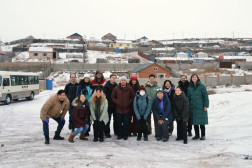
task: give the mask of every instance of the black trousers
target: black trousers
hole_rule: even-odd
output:
[[[147,121],[143,119],[141,119],[137,121],[137,129],[138,137],[142,137],[142,133],[144,136],[145,137],[147,137],[148,132],[147,123],[146,124]]]
[[[116,113],[116,122],[117,132],[118,130],[117,135],[120,137],[128,137],[129,130],[130,118],[130,113],[122,114]]]
[[[110,133],[110,125],[112,114],[113,116],[113,126],[114,134],[117,135],[116,118],[115,120],[116,116],[115,113],[115,109],[114,108],[110,108],[109,106],[108,110],[109,122],[106,124],[105,129],[105,135],[111,134]]]
[[[192,126],[191,117],[189,116],[188,124],[187,129],[188,132],[191,132],[192,130]]]
[[[104,122],[102,121],[95,120],[93,125],[94,135],[94,139],[99,139],[97,138],[103,139],[103,133],[105,126]]]
[[[172,122],[174,121],[168,123],[168,132],[172,134],[174,127],[174,123]]]
[[[177,123],[177,138],[180,139],[184,139],[182,140],[187,141],[187,122],[183,122],[183,120],[178,120]]]
[[[195,134],[196,136],[200,136],[199,133],[199,125],[194,125]],[[200,125],[201,135],[201,136],[205,136],[205,125]]]

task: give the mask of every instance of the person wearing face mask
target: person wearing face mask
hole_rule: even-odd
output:
[[[151,103],[151,98],[146,94],[146,90],[144,86],[142,84],[139,89],[140,90],[136,92],[136,97],[135,95],[133,106],[134,106],[134,110],[137,120],[137,130],[138,134],[137,136],[137,140],[140,141],[142,137],[142,133],[144,136],[144,141],[148,141],[148,134],[147,123],[147,119],[150,113],[151,109],[152,101]]]
[[[92,80],[91,83],[93,91],[97,88],[99,88],[103,89],[103,85],[106,81],[106,80],[103,75],[101,71],[97,70],[95,74],[95,79]]]
[[[190,107],[190,113],[193,126],[194,124],[195,135],[192,140],[196,140],[200,138],[200,139],[201,140],[205,140],[205,125],[208,124],[208,116],[207,109],[209,106],[209,102],[208,93],[206,88],[204,84],[202,84],[197,74],[193,74],[191,77],[190,84],[189,89],[188,87],[187,97],[189,101]],[[199,126],[200,124],[201,133],[201,137],[200,137],[199,132]]]
[[[133,104],[132,103],[131,110],[131,114],[130,125],[129,136],[132,136],[133,133],[133,136],[137,136],[137,120],[136,116],[134,112]],[[130,79],[129,84],[133,89],[136,96],[136,92],[139,91],[140,85],[138,80],[136,76],[132,76]]]

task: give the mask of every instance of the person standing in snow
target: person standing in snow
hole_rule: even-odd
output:
[[[101,88],[102,90],[103,86],[103,85],[106,81],[106,80],[103,75],[101,71],[97,70],[95,74],[95,79],[92,80],[91,83],[93,91],[97,88]]]
[[[135,95],[133,106],[134,106],[134,110],[137,120],[137,130],[138,134],[137,136],[137,140],[140,141],[142,137],[142,133],[144,136],[144,141],[148,141],[148,134],[147,123],[147,119],[150,113],[151,109],[151,104],[152,106],[151,99],[146,93],[146,90],[144,86],[142,84],[139,89],[140,90],[136,92],[136,97]]]
[[[51,96],[46,102],[41,109],[40,113],[40,117],[42,121],[43,125],[43,130],[45,138],[45,144],[49,144],[49,119],[51,118],[55,120],[58,124],[57,131],[56,129],[55,135],[53,139],[56,140],[64,140],[64,138],[60,136],[61,131],[63,128],[65,123],[65,119],[64,118],[69,108],[70,104],[69,100],[67,99],[66,94],[64,90],[59,90],[57,93],[57,94]]]
[[[132,136],[133,133],[133,136],[137,136],[137,120],[136,116],[134,112],[133,104],[132,103],[131,110],[130,123],[129,136]],[[136,76],[132,76],[130,79],[129,84],[133,89],[136,96],[136,92],[139,91],[140,85],[138,80]]]
[[[89,102],[91,114],[91,117],[94,123],[93,126],[94,133],[94,137],[93,141],[96,142],[98,141],[98,137],[99,138],[99,142],[103,142],[104,140],[104,136],[103,134],[105,127],[109,120],[107,109],[108,109],[108,103],[103,92],[101,88],[96,88],[93,93],[92,97]]]
[[[77,98],[80,94],[84,94],[87,100],[89,101],[91,99],[93,92],[93,90],[91,84],[90,76],[89,74],[85,74],[83,78],[79,83],[79,84],[77,88],[76,96]],[[88,130],[87,130],[85,135],[88,136],[89,136],[90,128],[89,126]],[[89,119],[89,125],[91,125],[90,120],[91,119]],[[90,118],[90,114],[89,112],[89,118]]]
[[[156,93],[157,95],[153,102],[153,109],[154,119],[157,124],[157,134],[156,139],[157,141],[162,140],[164,141],[162,142],[167,142],[169,138],[168,127],[167,128],[168,123],[173,121],[174,119],[173,112],[172,114],[171,104],[169,99],[162,89],[157,89]]]
[[[175,85],[173,84],[172,83],[170,80],[165,80],[163,85],[162,88],[167,95],[171,103],[172,106],[173,97],[175,92]],[[170,121],[168,126],[169,136],[171,136],[174,128],[174,125],[173,120],[171,123]]]
[[[205,140],[205,125],[208,124],[208,116],[207,109],[209,106],[209,104],[208,93],[204,84],[202,84],[197,74],[193,74],[191,77],[190,83],[187,94],[187,97],[189,101],[190,109],[190,113],[193,126],[194,124],[195,135],[193,138],[193,140],[199,139],[201,140]],[[199,131],[199,124],[200,126],[201,134],[201,138],[200,138]]]
[[[85,134],[87,131],[90,125],[90,120],[89,122],[90,114],[90,113],[88,101],[84,94],[82,92],[78,97],[73,100],[72,105],[73,106],[72,119],[74,126],[76,129],[73,133],[70,134],[69,139],[68,137],[69,142],[74,143],[74,137],[80,133],[80,135],[79,139],[83,140],[87,140],[89,139],[85,138]]]
[[[186,96],[187,96],[187,92],[189,85],[189,81],[187,80],[187,76],[185,75],[181,75],[180,77],[180,81],[178,83],[178,87],[180,87],[182,91],[183,91]],[[191,138],[192,134],[192,125],[190,117],[190,114],[189,116],[188,124],[187,128],[188,136],[190,136]]]
[[[184,140],[184,144],[187,144],[187,125],[186,127],[189,117],[189,103],[187,98],[185,94],[186,93],[183,93],[181,88],[179,87],[177,87],[175,91],[175,93],[173,97],[172,106],[175,119],[176,117],[177,125],[177,136],[176,140],[178,141],[180,140]]]
[[[64,89],[68,99],[70,101],[69,116],[69,127],[68,125],[69,130],[75,131],[74,130],[74,126],[72,121],[71,116],[73,109],[72,102],[76,97],[76,93],[78,85],[78,83],[76,81],[76,76],[75,74],[71,74],[70,77],[70,83],[68,83],[65,87],[65,89]]]
[[[118,84],[116,82],[116,78],[117,78],[115,74],[111,74],[110,76],[110,80],[106,82],[106,83],[103,88],[103,91],[106,96],[106,98],[108,102],[108,111],[109,121],[106,125],[105,130],[105,137],[107,138],[111,138],[110,129],[110,125],[111,117],[113,114],[113,123],[114,135],[117,135],[117,129],[116,125],[115,121],[116,122],[115,105],[111,98],[111,95],[114,89]]]
[[[121,76],[123,77],[120,77],[120,84],[117,86],[115,88],[112,93],[111,98],[114,103],[115,103],[116,107],[116,124],[118,131],[118,135],[117,139],[119,140],[123,138],[125,140],[129,139],[128,138],[129,129],[130,117],[130,113],[131,105],[134,99],[134,91],[127,82],[127,78],[125,76]]]
[[[153,103],[154,98],[155,100],[156,94],[157,89],[161,89],[160,88],[158,85],[156,79],[155,81],[155,76],[154,74],[150,74],[149,77],[149,81],[145,84],[146,92],[149,97],[151,97],[151,102]],[[152,133],[151,120],[151,115],[153,112],[151,111],[147,120],[148,128],[148,134],[151,134]],[[157,122],[156,124],[154,119],[155,135],[156,138],[157,130]]]

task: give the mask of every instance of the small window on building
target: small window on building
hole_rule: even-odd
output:
[[[165,78],[165,74],[160,74],[159,73],[158,78],[161,79]]]
[[[156,67],[154,67],[154,71],[157,71],[159,69]]]
[[[43,56],[47,56],[47,53],[43,53]]]
[[[136,76],[136,73],[132,73],[132,76]]]
[[[33,53],[33,56],[38,56],[38,53]]]

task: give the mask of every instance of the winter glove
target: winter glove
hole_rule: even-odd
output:
[[[61,122],[65,122],[65,119],[63,118],[60,119]]]
[[[49,118],[47,118],[43,121],[46,122],[48,125],[49,123]]]

